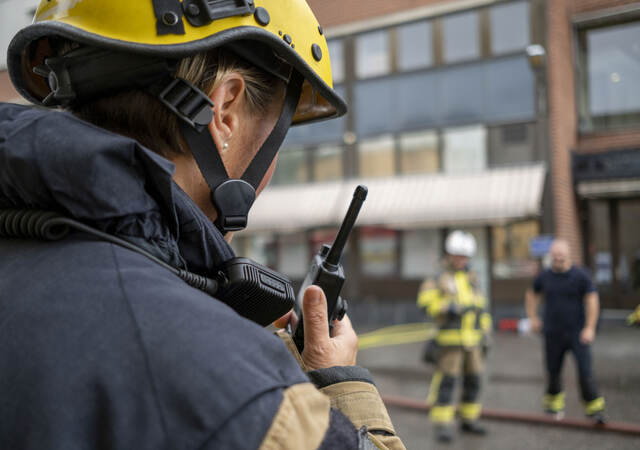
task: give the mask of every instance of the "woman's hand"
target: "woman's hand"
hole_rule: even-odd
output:
[[[322,289],[313,285],[307,288],[303,296],[304,348],[302,355],[302,359],[306,365],[308,370],[313,370],[338,366],[346,366],[355,365],[357,352],[358,339],[347,315],[340,321],[333,321],[332,337],[329,333],[329,329],[326,297]],[[284,328],[289,322],[294,329],[298,319],[293,311],[289,313],[276,321],[274,325],[279,328]]]

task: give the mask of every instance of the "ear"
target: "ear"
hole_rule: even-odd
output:
[[[209,129],[216,145],[221,153],[225,143],[229,143],[234,134],[238,134],[241,121],[241,116],[245,106],[245,82],[241,75],[232,72],[224,77],[224,78],[213,91],[210,96],[214,104],[214,116],[209,125]]]

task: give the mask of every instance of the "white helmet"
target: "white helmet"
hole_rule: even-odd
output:
[[[472,234],[460,230],[456,230],[449,234],[445,243],[445,249],[447,254],[465,256],[470,258],[474,256],[476,251],[476,241]]]

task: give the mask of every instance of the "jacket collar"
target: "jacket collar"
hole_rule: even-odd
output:
[[[94,126],[67,113],[0,103],[0,208],[30,208],[54,210],[139,245],[169,263],[199,273],[208,273],[233,256],[233,252],[219,231],[172,179],[174,168],[173,164],[131,139]]]

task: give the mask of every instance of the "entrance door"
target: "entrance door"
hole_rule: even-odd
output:
[[[589,200],[588,205],[588,232],[586,238],[587,261],[594,280],[598,287],[603,308],[632,309],[640,302],[640,231],[640,199],[607,199],[605,200]]]

